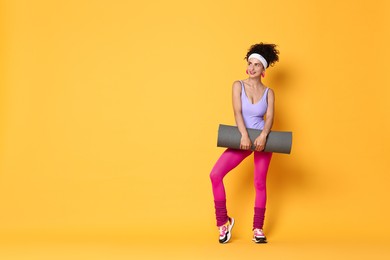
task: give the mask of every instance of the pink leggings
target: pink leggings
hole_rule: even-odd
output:
[[[215,202],[220,205],[226,202],[226,195],[224,186],[223,179],[226,175],[229,172],[242,162],[242,161],[253,152],[249,150],[240,150],[228,148],[223,153],[217,161],[212,170],[210,174],[210,178],[212,183],[212,188]],[[260,152],[254,151],[254,185],[256,193],[255,202],[255,208],[260,208],[265,210],[266,202],[266,179],[267,173],[272,156],[272,152]],[[216,221],[221,223],[221,221],[218,221],[218,215]]]

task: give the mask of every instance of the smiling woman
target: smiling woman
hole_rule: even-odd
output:
[[[267,242],[263,230],[266,201],[266,178],[268,169],[272,155],[272,153],[263,151],[265,147],[266,139],[271,130],[274,116],[274,95],[273,91],[262,83],[261,78],[264,74],[266,69],[277,61],[279,52],[274,44],[266,44],[260,43],[252,46],[247,53],[246,58],[248,62],[247,74],[249,74],[248,79],[233,82],[233,108],[237,126],[241,135],[240,149],[227,148],[221,156],[213,168],[210,175],[213,191],[217,224],[219,231],[219,243],[226,243],[230,240],[232,230],[235,220],[227,215],[226,200],[226,196],[223,182],[223,178],[242,161],[252,153],[251,148],[252,146],[247,129],[250,128],[262,130],[261,134],[254,140],[255,180],[254,184],[256,191],[253,225],[253,241],[257,243],[263,243]]]
[[[260,72],[261,76],[265,78],[265,69],[273,65],[277,60],[278,62],[278,52],[273,44],[255,44],[257,45],[253,45],[247,54],[246,58],[248,62],[248,68],[246,72],[252,76],[257,74],[256,73],[256,72]],[[269,65],[267,61],[267,59],[270,63]],[[260,53],[264,54],[262,55],[258,54]]]

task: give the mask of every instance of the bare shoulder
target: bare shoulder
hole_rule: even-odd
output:
[[[235,80],[237,81],[234,81],[232,87],[234,92],[235,91],[241,91],[241,82],[239,80]]]
[[[274,101],[275,97],[273,89],[269,88],[268,89],[268,96],[267,94],[268,98],[268,101]]]
[[[237,87],[237,86],[241,87],[241,81],[239,80],[237,80],[233,82],[233,87]]]

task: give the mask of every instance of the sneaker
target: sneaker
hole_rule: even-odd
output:
[[[218,227],[219,229],[219,243],[224,244],[222,243],[226,243],[230,240],[231,236],[231,231],[234,225],[234,218],[230,218],[229,216],[227,223],[223,225]]]
[[[254,233],[253,238],[252,240],[256,243],[267,243],[266,236],[265,237],[264,233],[262,229],[254,229]]]

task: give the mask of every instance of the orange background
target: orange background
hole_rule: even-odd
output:
[[[202,1],[44,1],[2,1],[0,5],[1,65],[0,116],[0,258],[5,259],[70,259],[117,259],[162,257],[182,259],[206,259],[263,256],[272,259],[295,258],[299,259],[360,258],[389,258],[389,187],[389,76],[389,1]],[[250,241],[254,198],[253,181],[253,158],[248,158],[225,179],[228,196],[228,210],[237,220],[231,244],[223,246],[218,245],[209,172],[223,150],[216,147],[218,124],[234,124],[231,102],[231,82],[246,77],[244,56],[250,45],[261,41],[278,44],[280,52],[280,62],[266,72],[265,83],[275,91],[276,101],[274,130],[294,131],[292,155],[275,154],[271,163],[268,181],[268,198],[265,231],[271,243],[257,246]]]

